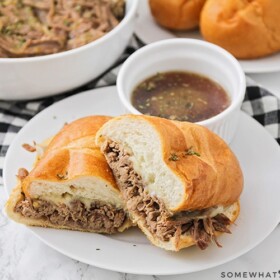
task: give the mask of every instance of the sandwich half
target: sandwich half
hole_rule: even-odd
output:
[[[103,155],[94,142],[96,131],[111,117],[99,116],[90,116],[75,121],[64,126],[62,130],[51,140],[41,158],[37,160],[34,167],[30,173],[21,169],[19,176],[20,178],[18,184],[12,192],[6,205],[6,210],[9,217],[17,222],[27,225],[92,232],[105,233],[109,234],[122,231],[132,224],[123,208],[123,203],[112,173]]]
[[[243,175],[236,157],[224,141],[206,128],[192,123],[173,121],[156,117],[147,116],[125,115],[113,119],[106,123],[97,133],[96,142],[101,148],[113,172],[132,220],[137,224],[153,244],[167,250],[177,251],[183,248],[196,244],[199,248],[204,249],[213,241],[219,246],[217,239],[219,233],[230,232],[229,227],[236,219],[239,214],[240,207],[238,202],[243,186]]]

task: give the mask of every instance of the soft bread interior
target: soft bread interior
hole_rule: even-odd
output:
[[[122,118],[124,119],[118,120],[118,126],[104,125],[101,131],[97,132],[97,141],[100,141],[103,136],[117,143],[122,143],[122,147],[131,154],[130,159],[133,163],[134,169],[138,174],[141,174],[142,180],[145,186],[149,191],[152,196],[155,192],[159,199],[163,201],[166,206],[170,209],[175,208],[179,204],[180,204],[184,194],[184,187],[182,181],[168,168],[163,159],[164,150],[163,152],[160,137],[149,123],[143,120],[137,120]]]
[[[37,180],[32,182],[29,186],[29,194],[31,197],[51,201],[58,204],[63,203],[67,205],[73,200],[79,200],[83,202],[88,208],[91,202],[96,201],[101,201],[106,204],[110,204],[114,206],[118,209],[123,208],[123,203],[121,199],[118,191],[110,186],[110,183],[95,177],[87,176],[68,181],[62,182],[53,182],[41,180]]]

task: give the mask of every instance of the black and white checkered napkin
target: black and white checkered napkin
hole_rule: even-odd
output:
[[[9,146],[19,130],[35,115],[50,105],[62,99],[87,90],[105,86],[115,85],[118,71],[121,65],[126,59],[131,54],[136,50],[144,45],[137,37],[133,37],[131,43],[117,62],[108,70],[97,78],[91,81],[85,85],[75,90],[52,97],[29,101],[0,101],[0,185],[2,182],[2,171],[4,160],[4,158]],[[251,80],[247,77],[247,90],[244,101],[242,106],[242,110],[251,116],[264,126],[280,145],[280,100],[265,89],[258,86]]]

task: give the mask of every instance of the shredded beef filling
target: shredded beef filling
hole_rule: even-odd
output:
[[[0,1],[0,57],[25,57],[51,54],[76,48],[91,42],[101,37],[110,31],[119,24],[124,15],[124,0],[114,1],[106,0],[14,0],[12,1]]]
[[[180,235],[189,234],[193,237],[197,246],[202,250],[206,249],[212,240],[220,247],[221,245],[217,242],[215,232],[225,232],[230,233],[228,227],[231,222],[224,214],[219,214],[214,217],[207,217],[202,219],[198,219],[186,212],[182,212],[178,215],[174,216],[168,212],[163,203],[155,196],[151,196],[144,187],[141,176],[134,171],[132,162],[130,160],[130,154],[123,149],[120,145],[114,142],[106,142],[102,148],[104,153],[117,181],[118,181],[123,196],[127,204],[128,211],[131,211],[142,218],[150,232],[162,241],[168,241],[175,236],[177,242],[179,241]],[[196,214],[194,210],[193,214]],[[200,213],[204,211],[203,209]]]
[[[55,225],[62,226],[68,226],[75,229],[90,230],[106,233],[114,233],[126,221],[126,213],[121,209],[116,209],[109,205],[103,205],[98,202],[92,202],[89,209],[79,200],[73,200],[69,206],[62,204],[57,205],[51,202],[43,200],[33,200],[26,198],[16,204],[15,208],[15,212],[19,212],[25,217],[48,220],[50,222]]]

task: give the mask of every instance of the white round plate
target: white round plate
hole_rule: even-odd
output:
[[[29,228],[32,232],[44,242],[56,250],[74,259],[99,267],[111,270],[136,274],[151,274],[164,275],[188,273],[213,267],[234,259],[247,252],[266,238],[273,230],[279,221],[280,206],[279,202],[280,192],[279,184],[280,180],[280,150],[278,145],[264,129],[261,125],[242,112],[239,127],[236,136],[232,143],[232,148],[239,159],[244,173],[245,181],[245,187],[241,197],[241,212],[236,224],[231,227],[232,233],[223,235],[218,239],[224,248],[218,248],[212,244],[207,250],[202,251],[194,247],[176,253],[168,252],[151,245],[140,231],[135,228],[128,230],[123,233],[109,236],[107,235],[41,228]],[[125,113],[118,99],[116,87],[106,87],[79,94],[59,102],[47,108],[32,119],[18,134],[8,151],[4,167],[4,181],[7,192],[10,193],[16,182],[15,174],[20,167],[31,169],[35,155],[24,150],[21,146],[24,143],[40,142],[57,132],[65,123],[87,115],[117,115]]]
[[[199,32],[199,31],[173,32],[166,29],[160,27],[154,20],[149,9],[148,0],[139,0],[138,13],[136,22],[135,33],[144,43],[149,44],[161,40],[176,38],[180,37],[181,38],[203,39]],[[248,60],[239,60],[239,61],[245,73],[260,73],[280,71],[280,52],[273,55],[258,59]]]

